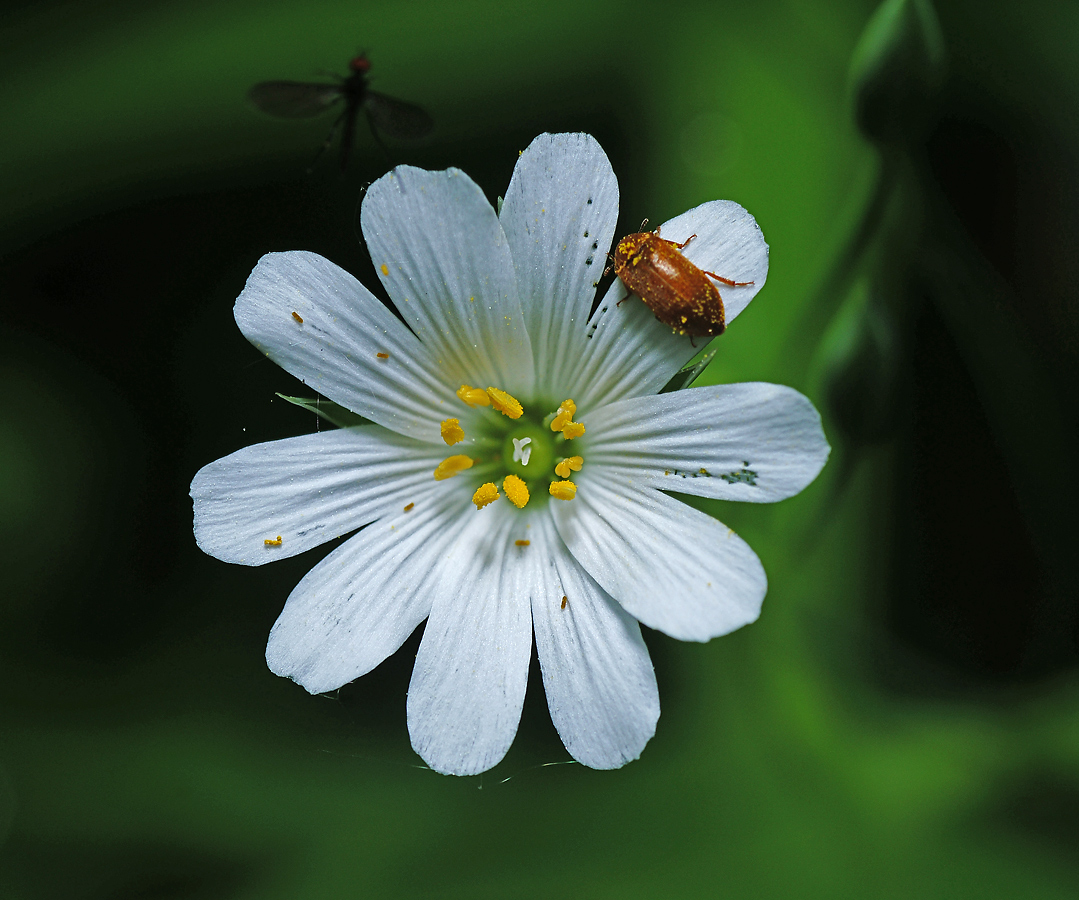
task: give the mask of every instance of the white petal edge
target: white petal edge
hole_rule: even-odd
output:
[[[398,649],[430,611],[432,599],[440,589],[440,559],[453,539],[452,522],[469,511],[469,491],[431,481],[431,486],[412,511],[385,517],[366,528],[330,553],[305,576],[290,595],[268,638],[266,662],[273,673],[292,679],[313,694],[333,690],[365,674]]]
[[[194,506],[194,535],[200,549],[221,561],[256,566],[298,554],[397,511],[429,492],[435,466],[448,455],[445,449],[417,442],[376,425],[317,433],[249,446],[203,467],[192,480],[190,491]]]
[[[245,337],[273,361],[324,396],[396,432],[429,441],[440,441],[439,423],[445,416],[445,404],[457,403],[452,390],[437,376],[438,363],[398,319],[350,274],[319,255],[301,250],[263,255],[252,272],[234,307],[234,318]]]
[[[679,640],[705,641],[730,632],[757,619],[767,587],[766,575],[757,556],[739,536],[715,519],[656,490],[637,488],[625,479],[588,465],[578,476],[576,499],[551,504],[555,525],[566,546],[590,576],[640,622]]]
[[[475,775],[496,765],[507,752],[517,731],[524,699],[532,644],[530,594],[537,582],[538,557],[531,546],[515,547],[515,539],[527,539],[529,515],[523,515],[504,499],[489,507],[468,514],[455,544],[442,554],[438,589],[416,659],[407,699],[408,728],[414,749],[432,769],[444,774]]]
[[[492,385],[511,392],[530,394],[533,382],[533,358],[508,245],[495,211],[478,186],[459,169],[431,172],[409,166],[399,166],[372,184],[365,194],[361,214],[361,227],[377,272],[398,310],[422,342],[438,360],[445,380],[485,388]]]
[[[532,548],[543,554],[542,587],[532,594],[532,613],[537,651],[551,718],[570,754],[581,764],[597,769],[615,769],[637,758],[654,734],[660,711],[659,694],[653,667],[637,621],[595,583],[567,550],[547,515],[532,529]]]
[[[588,421],[588,442],[583,454],[589,466],[601,466],[628,479],[661,489],[712,498],[753,502],[775,502],[797,494],[815,479],[827,460],[830,451],[817,410],[805,396],[791,388],[764,382],[700,387],[617,402],[590,414]]]
[[[681,252],[699,268],[738,282],[754,282],[746,287],[734,287],[716,283],[724,304],[725,320],[728,325],[743,311],[765,284],[768,272],[769,248],[754,217],[738,204],[728,200],[717,200],[704,203],[664,223],[660,229],[662,238],[681,243],[692,235],[696,235]]]
[[[618,183],[608,158],[596,140],[586,133],[540,134],[519,157],[499,217],[509,245],[537,371],[537,383],[556,384],[584,350],[587,321],[614,234],[618,212]]]

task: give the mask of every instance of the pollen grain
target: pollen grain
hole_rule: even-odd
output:
[[[520,402],[510,394],[500,389],[493,387],[488,387],[486,392],[493,407],[511,419],[519,419],[523,413],[523,408]]]
[[[524,481],[517,476],[510,474],[504,479],[502,487],[505,492],[508,499],[519,509],[523,508],[529,501],[529,494],[528,489]]]
[[[549,492],[551,496],[557,499],[568,501],[574,499],[576,492],[576,486],[573,482],[566,480],[550,483]]]
[[[489,406],[491,401],[486,391],[478,388],[473,388],[466,384],[462,384],[460,388],[456,391],[457,396],[470,407]]]
[[[453,455],[442,461],[434,471],[434,477],[436,481],[445,480],[454,476],[467,469],[472,467],[473,463],[472,459],[466,455]]]
[[[489,482],[480,486],[475,492],[472,499],[478,510],[483,508],[498,499],[499,495],[498,488],[494,483]]]
[[[441,435],[445,443],[451,446],[463,440],[465,436],[464,431],[460,424],[459,419],[455,418],[448,418],[441,423]]]

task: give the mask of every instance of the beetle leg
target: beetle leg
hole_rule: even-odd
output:
[[[704,274],[709,276],[729,286],[749,286],[754,284],[754,281],[742,282],[738,282],[718,275],[712,272],[702,270]]]
[[[683,249],[698,235],[692,234],[691,236],[681,243],[667,239],[661,238],[660,239],[679,250]],[[655,233],[659,237],[659,229],[658,228]]]
[[[616,303],[616,307],[620,307],[621,303],[629,299],[633,296],[633,293],[627,289],[627,294]]]

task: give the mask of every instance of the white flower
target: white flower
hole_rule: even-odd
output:
[[[519,158],[500,216],[464,173],[399,167],[370,186],[362,206],[362,226],[372,259],[405,325],[354,278],[315,253],[272,253],[260,259],[235,307],[235,320],[250,342],[322,395],[377,423],[250,446],[203,468],[192,481],[195,537],[203,551],[228,562],[260,566],[360,529],[315,566],[292,592],[268,639],[268,666],[314,693],[333,690],[374,669],[427,618],[408,693],[408,725],[414,749],[437,772],[480,773],[503,759],[517,731],[534,635],[552,719],[572,757],[593,768],[615,768],[637,757],[656,729],[659,690],[638,621],[679,639],[704,641],[756,620],[766,588],[765,572],[750,547],[719,521],[670,497],[667,490],[720,499],[770,503],[798,493],[819,473],[829,451],[813,404],[793,389],[761,383],[703,387],[656,394],[695,351],[635,298],[616,306],[625,291],[617,279],[591,320],[588,316],[617,218],[618,184],[603,150],[588,134],[542,135]],[[662,236],[679,241],[697,235],[684,251],[698,266],[753,286],[722,289],[728,323],[738,315],[766,280],[768,249],[752,216],[733,202],[715,200],[663,224]]]

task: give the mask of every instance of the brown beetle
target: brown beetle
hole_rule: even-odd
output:
[[[721,334],[725,328],[724,306],[718,290],[709,277],[729,286],[748,286],[754,282],[738,282],[698,268],[681,252],[696,235],[692,235],[681,243],[662,238],[658,229],[654,232],[640,232],[626,236],[617,243],[613,258],[613,269],[630,293],[638,295],[653,312],[659,321],[669,326],[677,333],[690,336],[713,336]]]

